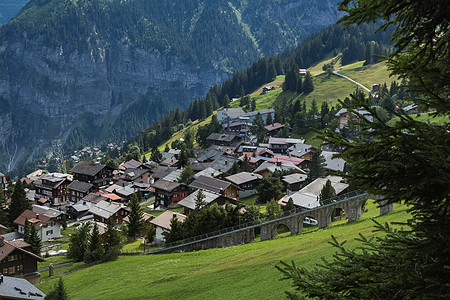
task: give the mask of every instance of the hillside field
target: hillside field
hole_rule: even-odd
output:
[[[320,262],[322,257],[330,258],[335,251],[328,243],[332,234],[340,241],[348,240],[347,246],[354,248],[360,243],[355,240],[359,232],[369,237],[380,233],[373,233],[373,222],[369,219],[376,217],[379,222],[402,222],[407,220],[409,216],[406,211],[406,206],[396,204],[394,212],[378,217],[379,211],[373,202],[367,205],[368,210],[360,220],[344,225],[345,220],[333,223],[328,229],[317,230],[311,229],[303,234],[278,238],[262,242],[255,242],[245,245],[186,253],[161,254],[140,256],[122,256],[116,261],[88,267],[62,276],[71,299],[222,299],[284,299],[284,291],[290,288],[291,283],[287,281],[280,281],[281,274],[275,267],[280,260],[289,261],[294,260],[298,266],[309,267]],[[44,278],[44,282],[36,287],[47,293],[60,277]],[[57,268],[55,273],[60,273]]]

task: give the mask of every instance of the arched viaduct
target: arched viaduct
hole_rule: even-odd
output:
[[[311,217],[318,221],[319,228],[324,228],[331,224],[333,211],[337,209],[343,209],[347,214],[348,218],[348,222],[354,221],[360,218],[362,214],[362,207],[366,200],[371,199],[377,200],[380,206],[380,216],[393,210],[393,204],[387,204],[377,196],[364,193],[352,193],[341,196],[339,200],[313,209],[307,210],[303,210],[299,208],[292,211],[286,212],[276,218],[256,224],[244,224],[212,233],[169,244],[164,248],[152,251],[151,253],[163,253],[181,251],[189,251],[213,248],[225,247],[248,243],[254,240],[255,235],[254,231],[256,227],[261,229],[261,241],[267,240],[273,238],[279,225],[285,225],[293,235],[300,233],[303,229],[303,222],[306,217]]]

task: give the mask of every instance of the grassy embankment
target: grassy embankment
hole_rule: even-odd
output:
[[[369,219],[376,216],[380,211],[371,204],[361,220],[342,225],[344,221],[334,222],[331,227],[321,230],[310,229],[308,233],[262,242],[257,242],[239,246],[186,253],[152,255],[132,257],[121,257],[116,261],[88,267],[63,276],[67,290],[72,299],[172,299],[176,298],[199,299],[211,298],[218,299],[279,299],[284,297],[283,291],[290,288],[290,282],[279,281],[281,274],[274,268],[280,260],[289,261],[294,260],[298,266],[311,267],[321,261],[321,257],[331,257],[335,250],[327,243],[333,234],[339,241],[348,240],[347,246],[353,248],[360,244],[355,240],[360,232],[367,236],[380,235],[372,232],[374,224]],[[397,205],[394,212],[376,219],[380,222],[404,221],[409,217],[404,206]],[[50,279],[44,276],[44,282],[37,286],[45,292],[58,281],[58,275]]]

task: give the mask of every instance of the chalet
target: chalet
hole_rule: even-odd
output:
[[[302,76],[306,76],[307,72],[307,69],[299,68],[298,73]]]
[[[273,151],[272,151],[268,149],[263,149],[265,150],[260,151],[258,156],[264,157],[266,158],[270,158],[274,157],[274,155]]]
[[[160,166],[161,166],[165,167],[163,166],[170,167],[175,166],[178,162],[178,160],[174,157],[173,157],[169,159],[166,159],[160,162]]]
[[[67,207],[66,211],[69,216],[69,218],[74,219],[79,219],[84,217],[89,214],[89,210],[98,203],[103,200],[104,201],[108,201],[108,198],[107,198],[103,196],[98,192],[94,192],[96,193],[90,193],[76,203]]]
[[[334,176],[328,176],[324,178],[318,178],[301,189],[297,192],[293,194],[284,196],[284,197],[278,201],[282,205],[286,205],[290,198],[292,198],[295,206],[300,207],[304,209],[311,209],[320,206],[319,196],[328,179],[331,183],[331,184],[335,190],[337,195],[344,194],[347,190],[348,184],[341,182],[343,181],[342,177]]]
[[[342,108],[337,112],[335,116],[338,117],[339,127],[339,129],[342,129],[348,125],[348,123],[351,119],[356,122],[359,123],[362,121],[359,116],[352,113],[346,108]],[[368,111],[364,110],[355,110],[357,113],[361,115],[366,119],[371,122],[373,121],[373,117],[370,115]]]
[[[232,121],[234,122],[226,123],[224,125],[224,130],[230,133],[234,133],[242,135],[242,134],[246,134],[250,132],[251,132],[253,126],[251,123],[243,121]]]
[[[243,108],[223,108],[225,109],[218,110],[217,114],[218,122],[221,124],[225,123],[229,121],[239,119],[239,117],[243,116],[245,113],[242,109]]]
[[[199,162],[194,159],[191,158],[190,160],[192,168],[194,172],[198,172],[202,171],[206,169],[210,166],[210,163],[206,162]]]
[[[22,276],[34,283],[40,282],[40,274],[38,273],[37,262],[42,262],[45,260],[39,256],[34,254],[28,250],[30,245],[22,240],[17,240],[9,241],[5,240],[3,236],[0,236],[0,270],[3,275],[12,276]],[[2,295],[0,292],[0,299],[3,299]]]
[[[75,180],[67,186],[68,193],[69,195],[69,199],[72,204],[76,203],[93,191],[96,189],[92,183],[83,182],[81,181]]]
[[[71,171],[74,175],[74,179],[83,182],[92,183],[95,187],[99,188],[103,186],[107,185],[111,182],[113,175],[113,169],[105,165],[98,163],[90,163],[82,161],[73,167]]]
[[[108,219],[112,219],[114,224],[122,224],[123,220],[128,214],[130,209],[126,206],[120,203],[109,201],[104,201],[102,200],[92,207],[89,211],[94,217],[94,221],[99,222],[106,223]]]
[[[177,182],[181,175],[182,171],[182,169],[178,169],[174,171],[165,176],[163,179],[168,181]]]
[[[229,172],[231,169],[234,163],[238,163],[241,161],[237,158],[236,158],[229,156],[222,156],[218,158],[210,164],[210,168],[211,168],[218,171],[224,174]]]
[[[205,153],[198,157],[197,156],[197,161],[200,162],[211,162],[222,156],[225,153],[222,151],[214,149],[210,149]]]
[[[211,192],[206,190],[202,190],[203,195],[205,196],[203,200],[203,202],[207,205],[211,205],[215,203],[216,203],[221,206],[226,204],[230,199],[224,196],[217,193]],[[179,202],[178,204],[184,208],[184,214],[186,215],[190,212],[195,210],[197,196],[200,190],[201,189],[198,189]]]
[[[113,192],[121,198],[120,202],[128,203],[128,202],[137,191],[133,187],[129,186],[125,186],[117,189]]]
[[[153,172],[153,177],[152,177],[155,182],[158,180],[163,178],[172,172],[178,169],[176,167],[159,166],[155,168]]]
[[[245,113],[242,117],[246,118],[247,119],[249,123],[253,123],[253,122],[258,114],[261,116],[265,124],[267,121],[268,116],[272,116],[271,117],[273,120],[275,117],[275,110],[271,108],[270,109],[266,109],[257,111],[249,112]]]
[[[250,196],[256,193],[256,187],[258,186],[259,182],[259,181],[262,177],[262,175],[246,172],[241,172],[224,178],[226,179],[226,180],[232,183],[241,189],[238,192],[239,198],[242,198]]]
[[[239,193],[238,195],[239,188],[235,185],[230,182],[218,179],[205,176],[200,176],[192,182],[189,186],[189,188],[196,189],[200,189],[208,191],[219,194],[232,199],[239,199]]]
[[[289,151],[289,155],[296,157],[305,159],[306,160],[311,161],[313,153],[319,150],[319,149],[313,146],[307,144],[301,143],[299,143],[292,146],[288,149]]]
[[[56,219],[57,221],[62,222],[63,219],[65,214],[63,211],[56,209],[44,206],[33,204],[32,207],[32,211],[36,213],[41,215],[44,214],[52,217]]]
[[[275,156],[268,161],[268,162],[277,164],[282,163],[280,164],[291,163],[300,168],[304,168],[306,167],[306,163],[305,159],[291,156],[279,155],[275,155]]]
[[[215,178],[221,175],[222,173],[210,167],[209,167],[193,175],[194,179],[196,179],[201,176],[206,176]]]
[[[282,181],[285,185],[288,194],[290,194],[294,192],[299,191],[302,185],[305,181],[307,179],[307,175],[306,174],[298,173],[293,173],[293,174],[282,176]]]
[[[264,127],[266,131],[266,135],[272,137],[274,136],[280,131],[284,128],[284,125],[280,123],[273,123]]]
[[[262,92],[262,94],[266,94],[270,92],[271,91],[275,90],[276,89],[272,86],[264,86]]]
[[[26,218],[30,224],[34,225],[38,235],[42,242],[50,241],[50,239],[57,238],[61,237],[61,223],[57,219],[57,218],[50,215],[44,214],[40,214],[33,211],[27,209],[18,217],[14,220],[14,224],[18,225],[18,232],[22,234],[24,233],[25,225]]]
[[[302,169],[296,166],[290,162],[282,163],[280,162],[276,163],[272,163],[267,161],[263,163],[252,173],[260,174],[265,178],[271,177],[270,176],[277,170],[282,171],[286,171],[298,173],[305,173]]]
[[[66,176],[61,177],[49,175],[50,176],[46,176],[39,180],[35,180],[33,183],[36,188],[35,199],[37,201],[42,198],[47,199],[46,204],[53,206],[59,206],[63,205],[67,203],[68,199],[66,191],[67,187],[70,183],[70,181]]]
[[[143,163],[133,159],[123,163],[119,166],[119,170],[121,171],[125,171],[129,169],[150,169],[150,167]]]
[[[296,144],[300,143],[304,143],[304,140],[302,139],[281,138],[280,138],[269,137],[269,150],[273,151],[273,153],[284,154],[288,153],[288,148]]]
[[[229,134],[213,133],[206,139],[209,140],[213,145],[222,146],[226,146],[235,147],[239,144],[240,140],[240,139],[239,135],[235,134]]]
[[[154,207],[168,207],[173,204],[177,204],[181,200],[185,198],[188,194],[188,188],[183,184],[175,182],[168,181],[163,179],[160,179],[153,184],[155,191],[155,202]]]
[[[403,108],[403,111],[408,115],[418,114],[419,112],[419,108],[417,104],[412,104],[410,105],[409,105]]]
[[[45,300],[46,294],[41,291],[32,284],[32,283],[25,279],[8,276],[4,276],[0,272],[0,291],[1,299],[8,300],[17,299],[40,300]],[[35,282],[38,283],[39,281]]]
[[[170,211],[166,211],[149,222],[152,224],[156,227],[156,233],[155,242],[159,244],[164,242],[165,240],[165,233],[169,232],[171,228],[171,222],[172,218],[176,218],[179,222],[183,222],[186,218],[186,216],[182,214]]]
[[[149,184],[151,180],[152,176],[152,174],[150,170],[146,168],[128,168],[120,178],[121,180],[134,183],[135,182],[141,183],[145,183]]]

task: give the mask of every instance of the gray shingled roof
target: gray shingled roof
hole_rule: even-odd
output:
[[[85,193],[89,191],[93,186],[93,184],[79,181],[76,180],[74,181],[68,185],[68,189],[76,191]]]
[[[229,187],[232,183],[218,179],[205,176],[200,176],[190,184],[189,187],[194,188],[206,190],[221,194],[225,189]]]
[[[93,214],[104,218],[107,219],[109,218],[117,212],[122,209],[129,210],[126,206],[117,203],[105,201],[102,200],[94,206],[90,208],[89,212]]]
[[[100,164],[91,163],[82,161],[73,167],[70,171],[73,173],[84,174],[84,175],[93,176],[100,172],[102,169],[106,167],[105,165],[98,163]]]
[[[178,202],[178,205],[193,210],[195,209],[195,204],[197,196],[198,193],[200,189],[197,190]],[[203,195],[204,193],[205,198],[202,200],[208,204],[209,204],[214,201],[222,195],[205,190],[202,190]]]
[[[239,136],[236,134],[231,134],[215,133],[211,133],[210,136],[207,137],[207,140],[221,141],[226,142],[230,142],[234,140],[234,139]]]
[[[7,276],[0,275],[2,277],[2,281],[0,284],[0,297],[2,298],[4,297],[8,299],[44,299],[46,295],[32,284],[25,279]]]
[[[237,185],[238,185],[255,180],[260,179],[263,177],[261,175],[248,172],[241,172],[227,177],[225,177],[225,179]]]

